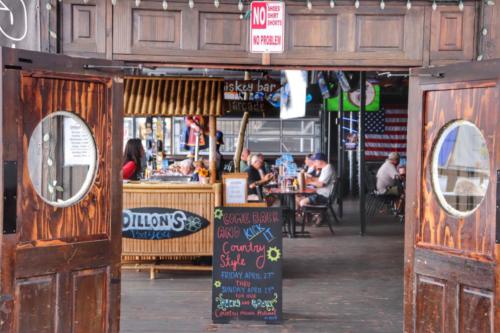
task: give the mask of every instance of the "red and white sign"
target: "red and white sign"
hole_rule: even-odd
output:
[[[250,51],[253,53],[281,53],[284,49],[284,16],[285,7],[284,2],[272,1],[257,1],[251,3],[250,30]]]

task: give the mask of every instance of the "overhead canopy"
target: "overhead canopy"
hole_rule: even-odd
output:
[[[127,116],[145,116],[149,115],[162,116],[186,116],[191,115],[218,116],[222,116],[222,109],[224,82],[224,78],[188,77],[126,77],[125,82],[124,105],[124,114]]]

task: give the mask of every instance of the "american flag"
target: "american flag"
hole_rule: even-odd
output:
[[[402,156],[406,156],[407,134],[407,110],[396,109],[390,110],[383,110],[375,112],[367,112],[365,126],[365,158],[373,160],[386,158],[390,152],[397,152]]]

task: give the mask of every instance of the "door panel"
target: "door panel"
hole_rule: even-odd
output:
[[[494,219],[486,217],[495,215],[496,210],[495,197],[496,189],[491,181],[488,187],[486,195],[482,203],[473,215],[460,220],[450,216],[442,209],[432,188],[431,179],[431,161],[433,144],[441,130],[446,124],[456,119],[464,119],[470,121],[480,128],[485,139],[491,156],[496,150],[497,115],[494,111],[496,104],[495,98],[497,90],[495,81],[471,84],[467,87],[463,85],[455,89],[428,91],[425,95],[424,129],[423,134],[424,145],[423,149],[424,153],[423,170],[425,179],[422,183],[423,188],[422,192],[423,210],[417,241],[419,246],[453,252],[465,257],[483,257],[487,260],[493,260],[494,238]],[[492,164],[490,171],[490,179],[493,180],[496,172]]]
[[[82,59],[18,50],[1,50],[4,67],[2,94],[2,124],[3,161],[17,161],[17,225],[15,234],[2,235],[0,285],[2,296],[2,307],[13,312],[1,311],[0,332],[119,332],[119,324],[121,221],[121,203],[122,105],[123,99],[122,80],[109,73],[83,70],[85,65],[110,65],[109,61]],[[88,126],[96,146],[96,170],[89,189],[80,200],[66,207],[54,206],[41,198],[35,188],[43,195],[54,190],[59,182],[58,197],[62,200],[72,197],[73,189],[84,177],[84,169],[79,162],[69,162],[73,157],[68,157],[64,145],[78,144],[78,137],[74,139],[75,130],[66,119],[49,123],[36,139],[39,154],[28,153],[30,140],[38,124],[46,117],[60,111],[70,112]],[[32,182],[28,168],[29,158],[35,158],[35,177]],[[61,163],[63,172],[58,173],[45,165],[52,166],[52,160]]]
[[[107,80],[96,78],[86,81],[76,78],[70,78],[65,75],[59,78],[56,74],[33,73],[22,73],[21,80],[24,109],[23,134],[21,141],[23,145],[23,158],[26,162],[28,155],[28,145],[33,131],[43,118],[52,112],[59,110],[70,110],[81,117],[91,129],[99,152],[98,157],[97,174],[92,188],[82,201],[75,205],[61,210],[54,210],[53,206],[47,205],[35,191],[28,172],[28,163],[24,163],[23,176],[20,192],[22,196],[21,203],[22,218],[33,222],[23,224],[20,233],[20,241],[24,242],[45,240],[80,239],[86,239],[107,238],[110,230],[110,213],[108,207],[110,196],[110,181],[111,163],[110,159],[105,157],[111,155],[111,126],[105,126],[111,122],[111,114],[106,109],[106,96],[105,92]]]
[[[437,68],[413,70],[410,82],[409,125],[407,202],[405,228],[405,304],[404,332],[497,332],[500,326],[498,285],[500,274],[498,262],[500,247],[495,243],[497,202],[496,175],[500,165],[498,120],[500,91],[500,61],[455,65]],[[450,143],[445,154],[441,155],[442,146],[437,150],[436,145],[446,133],[451,133],[450,124],[457,121],[468,124],[479,131],[485,143],[480,147],[471,147],[481,152],[484,159],[486,149],[489,155],[488,170],[478,176],[474,166],[458,170],[458,164],[450,168],[450,153],[458,146],[470,148],[465,141],[458,140],[458,130]],[[467,206],[470,213],[456,214],[441,202],[436,190],[441,190],[441,198],[453,198],[457,207]],[[479,185],[485,191],[477,193],[474,186],[467,187],[468,181],[477,176]],[[473,150],[467,150],[461,157],[468,163],[473,160]],[[432,160],[445,157],[434,169]],[[484,181],[489,181],[488,188],[484,187]]]

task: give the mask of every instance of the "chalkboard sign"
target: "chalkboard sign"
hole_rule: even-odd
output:
[[[166,239],[190,235],[199,231],[209,225],[209,221],[200,216],[192,213],[177,209],[150,207],[137,208],[127,209],[123,211],[123,217],[122,236],[128,238],[153,240]]]
[[[215,209],[214,255],[213,260],[212,291],[212,318],[214,323],[225,323],[231,320],[258,320],[273,323],[281,322],[282,318],[282,217],[280,208],[219,207]]]

